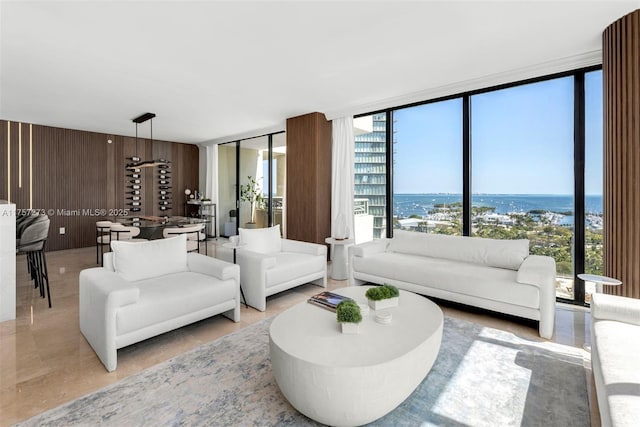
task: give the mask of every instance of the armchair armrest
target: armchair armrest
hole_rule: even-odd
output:
[[[131,283],[126,281],[116,273],[103,268],[93,268],[80,271],[79,282],[79,304],[80,326],[81,331],[109,372],[115,370],[117,364],[116,345],[116,310],[123,306],[136,303],[139,298],[139,289]]]
[[[276,257],[270,254],[264,254],[242,249],[237,250],[237,262],[240,267],[241,275],[242,276],[247,268],[255,270],[263,270],[263,271],[276,265]]]
[[[389,242],[388,239],[379,239],[355,245],[348,248],[349,254],[349,258],[355,256],[364,257],[379,253],[385,252]]]
[[[314,243],[292,240],[286,239],[282,239],[282,252],[292,252],[305,253],[307,254],[321,256],[321,255],[326,257],[327,251],[327,247],[324,245]]]
[[[517,273],[516,280],[519,283],[527,284],[535,286],[539,288],[540,299],[539,303],[540,317],[539,332],[542,338],[550,339],[553,335],[555,320],[555,289],[556,267],[555,260],[547,256],[529,255],[522,263]]]
[[[240,267],[240,278],[246,302],[253,307],[263,312],[266,308],[266,271],[276,266],[276,257],[272,255],[259,253],[243,249],[237,250],[237,262]]]
[[[190,271],[212,276],[222,280],[235,279],[238,284],[240,280],[240,267],[225,261],[195,253],[189,253],[187,256],[188,267]]]
[[[591,298],[591,313],[593,318],[603,320],[612,320],[636,325],[640,325],[640,300],[636,299],[612,295],[602,294],[592,294]]]

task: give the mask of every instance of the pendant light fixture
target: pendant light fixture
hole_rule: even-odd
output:
[[[143,168],[150,167],[168,167],[169,161],[164,159],[146,160],[144,162],[138,154],[138,124],[150,121],[150,135],[151,143],[153,143],[153,119],[157,115],[154,113],[147,112],[131,120],[135,123],[136,129],[136,155],[128,159],[132,161],[126,165],[127,169]]]

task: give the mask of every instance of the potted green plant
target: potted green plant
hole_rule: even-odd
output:
[[[357,334],[359,329],[359,324],[362,320],[362,316],[360,311],[360,307],[353,300],[346,300],[341,302],[340,302],[336,308],[337,321],[341,324],[342,333],[349,334]]]
[[[255,228],[255,208],[257,203],[259,205],[263,202],[264,198],[262,191],[259,184],[252,176],[248,176],[247,183],[243,185],[240,185],[240,197],[241,201],[250,203],[251,221],[245,224],[246,228]]]
[[[377,310],[398,306],[399,297],[399,290],[394,286],[385,283],[384,285],[370,288],[366,291],[365,296],[367,297],[370,308]]]

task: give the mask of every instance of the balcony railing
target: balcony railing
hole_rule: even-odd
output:
[[[354,199],[354,215],[367,215],[368,213],[368,199]]]

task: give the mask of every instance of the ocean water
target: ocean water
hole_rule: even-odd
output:
[[[511,194],[474,194],[472,198],[472,206],[496,207],[495,213],[502,214],[513,212],[528,212],[532,210],[541,210],[562,213],[574,211],[574,197],[570,195],[533,195]],[[426,214],[439,204],[449,204],[462,201],[462,195],[458,194],[394,194],[394,215],[404,217],[415,215],[421,216]],[[590,214],[602,214],[603,208],[603,195],[587,195],[585,199],[585,213]],[[565,217],[566,221],[572,220],[572,214]]]

